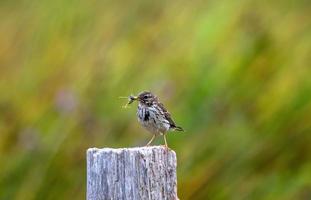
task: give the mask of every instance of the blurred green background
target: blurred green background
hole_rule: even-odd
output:
[[[172,114],[176,122],[185,129],[186,133],[173,133],[168,135],[168,144],[178,155],[178,193],[181,200],[210,199],[248,199],[252,200],[261,199],[274,200],[311,199],[311,38],[310,1],[305,1],[217,0],[203,1],[95,1],[62,0],[20,1],[1,0],[0,5],[0,195],[0,200],[85,199],[86,185],[86,167],[85,152],[88,147],[131,147],[144,145],[152,137],[138,123],[136,117],[136,103],[127,110],[120,107],[127,102],[117,98],[145,90],[151,90],[158,96]],[[163,144],[162,138],[158,138],[154,144]]]

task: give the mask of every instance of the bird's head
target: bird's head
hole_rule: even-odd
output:
[[[149,91],[145,91],[138,94],[140,95],[137,96],[137,100],[142,104],[148,105],[152,105],[153,103],[157,101],[157,97],[150,92]]]
[[[154,103],[158,101],[158,98],[150,92],[149,91],[146,91],[139,93],[138,96],[131,95],[128,97],[118,97],[121,98],[126,98],[128,99],[128,103],[124,106],[125,108],[129,105],[133,103],[133,102],[137,100],[140,103],[144,105],[150,106]]]

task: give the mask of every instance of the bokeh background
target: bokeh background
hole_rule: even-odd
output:
[[[181,200],[222,199],[261,199],[274,200],[311,199],[311,37],[310,2],[306,0],[286,0],[264,1],[258,0],[160,1],[60,0],[49,1],[1,0],[0,5],[0,194],[0,200],[26,200],[85,199],[86,185],[86,167],[85,152],[88,147],[131,147],[144,145],[152,136],[140,127],[136,118],[136,104],[127,109],[121,108],[127,101],[117,98],[148,89],[156,93],[174,117],[175,121],[185,129],[186,133],[173,133],[168,135],[169,146],[176,151],[178,158],[178,192]],[[162,138],[158,138],[154,144],[163,144]]]

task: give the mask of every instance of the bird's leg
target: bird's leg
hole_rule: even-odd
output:
[[[151,144],[155,137],[155,134],[153,134],[153,136],[150,141],[145,145],[148,146]]]
[[[163,134],[165,145],[165,146],[168,150],[168,146],[166,138],[166,134]]]

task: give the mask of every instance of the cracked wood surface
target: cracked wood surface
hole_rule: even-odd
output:
[[[160,146],[153,146],[151,147],[127,148],[116,149],[108,148],[99,149],[95,148],[91,148],[87,150],[87,200],[177,200],[177,194],[176,155],[174,151]]]

